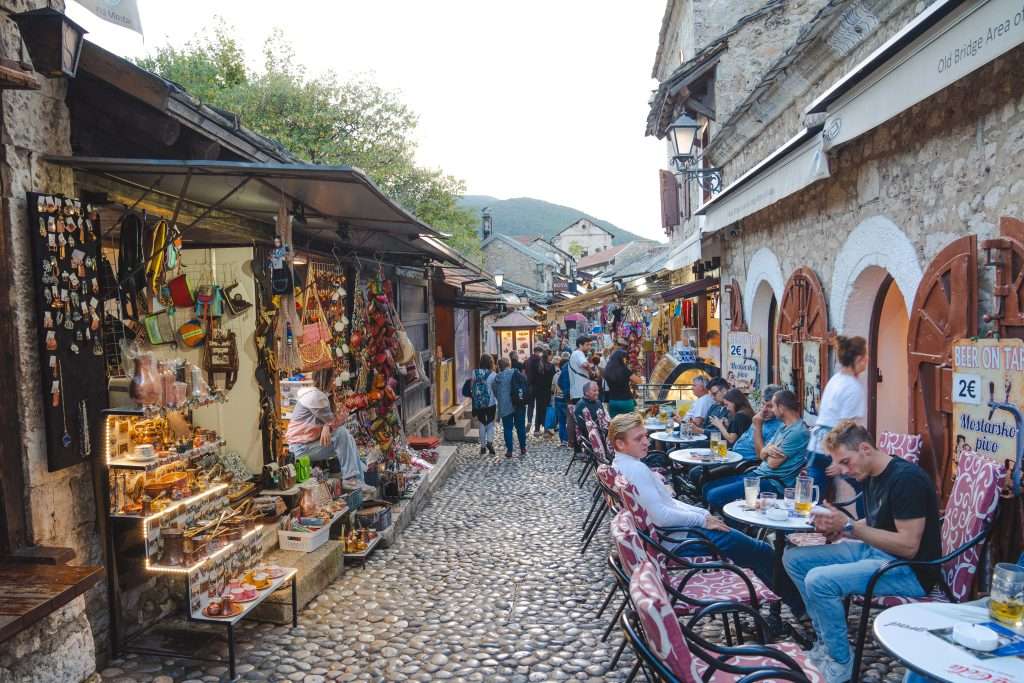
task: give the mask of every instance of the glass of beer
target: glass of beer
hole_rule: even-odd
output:
[[[812,508],[819,502],[820,496],[820,490],[818,486],[813,483],[813,479],[804,473],[797,477],[795,484],[795,495],[794,510],[800,516],[805,517],[809,516]]]
[[[728,451],[728,443],[725,438],[720,437],[718,441],[716,446],[718,458],[724,461],[727,459]]]
[[[748,476],[743,478],[744,488],[744,501],[747,508],[752,509],[756,509],[760,490],[761,477],[757,476]]]
[[[1024,568],[1019,565],[1010,563],[998,563],[995,568],[993,573],[989,603],[989,614],[995,621],[1012,628],[1021,628],[1024,624]]]

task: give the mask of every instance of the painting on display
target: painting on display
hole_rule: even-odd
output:
[[[821,342],[812,340],[802,342],[803,392],[803,411],[805,424],[812,425],[816,423],[821,396],[821,357],[822,347]]]
[[[786,342],[779,342],[779,382],[783,388],[796,393],[795,386],[793,368],[793,344]]]
[[[512,330],[501,330],[499,334],[499,339],[500,357],[508,357],[511,352],[515,349],[515,338]]]
[[[746,393],[760,388],[760,339],[758,335],[747,332],[730,332],[728,339],[728,353],[725,370],[727,380],[735,387]]]
[[[524,361],[530,356],[532,351],[531,346],[531,330],[515,330],[515,345],[520,361]]]
[[[1021,426],[1019,408],[1024,402],[1024,341],[1017,339],[958,340],[953,347],[953,378],[951,394],[953,403],[953,441],[954,463],[965,452],[974,451],[1006,464],[1009,471],[1015,463]]]

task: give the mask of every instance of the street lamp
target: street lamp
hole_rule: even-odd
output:
[[[72,78],[76,75],[86,30],[69,19],[62,12],[49,7],[9,15],[11,19],[18,25],[20,33],[32,59],[34,68],[49,78],[64,76]]]
[[[504,276],[503,272],[499,270],[500,271],[495,271],[494,276],[494,283],[499,289],[502,285],[504,280]]]
[[[688,180],[695,179],[707,192],[717,192],[721,187],[721,174],[720,169],[699,167],[695,149],[698,134],[704,126],[684,113],[679,116],[668,128],[668,133],[674,150],[673,163],[678,173]]]

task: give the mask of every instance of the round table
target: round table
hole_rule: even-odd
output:
[[[691,448],[707,442],[707,437],[701,435],[697,436],[689,435],[677,435],[673,432],[660,431],[650,434],[651,439],[665,444],[678,445],[688,444]]]
[[[655,423],[653,422],[645,422],[644,427],[648,433],[660,432],[665,431],[668,426],[666,423],[660,422]]]
[[[732,451],[727,451],[727,457],[723,459],[716,457],[706,460],[700,458],[700,453],[710,453],[709,449],[681,449],[670,452],[668,457],[674,462],[686,465],[698,465],[711,466],[736,463],[742,461],[743,457],[739,453]]]
[[[809,517],[789,517],[784,520],[774,520],[759,511],[746,509],[745,500],[738,500],[729,503],[724,506],[722,511],[725,516],[733,520],[744,524],[762,527],[775,530],[780,533],[774,534],[774,548],[773,589],[778,595],[782,580],[789,580],[782,563],[783,554],[785,550],[785,532],[806,532],[815,531]],[[777,617],[781,614],[781,602],[776,602],[771,605],[771,613]]]
[[[880,612],[875,619],[873,630],[877,641],[886,650],[916,672],[944,682],[987,681],[995,683],[1024,683],[1024,660],[1018,657],[978,658],[966,650],[952,644],[928,631],[952,627],[958,623],[973,623],[990,621],[986,599],[976,601],[957,605],[945,603],[918,603],[896,606]]]

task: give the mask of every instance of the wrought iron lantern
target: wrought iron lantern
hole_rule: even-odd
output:
[[[64,76],[72,78],[76,75],[86,30],[66,17],[63,12],[47,7],[11,15],[10,17],[18,26],[23,40],[32,59],[35,70],[49,78]]]

